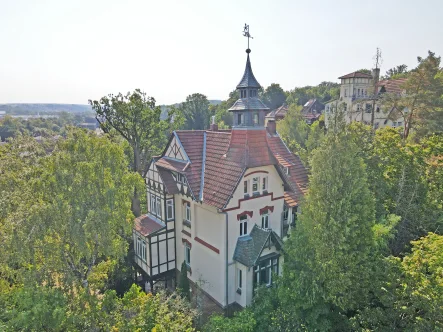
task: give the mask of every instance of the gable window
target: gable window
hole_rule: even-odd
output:
[[[267,191],[268,189],[268,177],[263,177],[262,182],[262,189],[263,191]]]
[[[150,198],[150,210],[151,214],[156,215],[157,213],[156,199],[155,195],[152,195],[151,193]]]
[[[167,220],[171,220],[174,219],[174,208],[173,199],[168,199],[166,202],[166,216]]]
[[[237,293],[240,294],[241,294],[242,286],[242,270],[238,268],[237,269]]]
[[[162,215],[161,201],[160,197],[156,196],[156,213],[157,211],[156,215],[159,217],[163,216]]]
[[[262,228],[265,229],[269,229],[269,215],[266,211],[266,213],[262,214]]]
[[[247,233],[247,216],[245,215],[240,217],[240,236],[246,235]]]
[[[180,183],[186,184],[185,176],[183,174],[179,173],[177,175],[177,181]]]
[[[191,260],[191,249],[188,243],[186,243],[184,244],[185,254],[185,262],[190,268]]]
[[[259,191],[259,189],[260,177],[254,177],[252,181],[252,192],[254,193],[258,193]]]

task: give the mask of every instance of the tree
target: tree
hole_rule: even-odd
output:
[[[364,164],[362,158],[358,156],[358,148],[344,130],[336,133],[330,133],[321,146],[314,151],[311,160],[310,188],[305,202],[301,207],[302,212],[298,220],[296,230],[289,239],[285,247],[285,255],[282,284],[279,288],[279,296],[284,308],[292,308],[290,316],[297,322],[304,324],[308,330],[340,330],[347,329],[347,315],[364,304],[368,296],[373,265],[374,240],[373,229],[375,222],[374,199],[368,187]]]
[[[405,90],[403,94],[393,93],[384,93],[382,97],[382,103],[386,109],[392,110],[391,117],[396,118],[400,116],[404,119],[404,126],[403,135],[406,140],[413,128],[422,135],[431,132],[436,127],[443,128],[443,98],[443,76],[440,64],[441,58],[435,56],[435,53],[429,51],[428,56],[424,59],[418,56],[418,65],[408,76],[406,82],[400,87]]]
[[[187,275],[188,271],[188,267],[185,261],[184,260],[181,266],[180,275],[177,287],[178,289],[179,294],[184,298],[188,299],[189,302],[190,298],[190,287],[189,280]]]
[[[286,102],[290,105],[292,104],[303,105],[310,99],[316,98],[323,103],[330,101],[332,99],[338,98],[340,89],[340,84],[332,82],[321,82],[319,85],[315,86],[296,87],[288,92]]]
[[[144,178],[148,170],[147,166],[152,157],[160,153],[166,143],[169,131],[173,125],[171,120],[174,114],[170,114],[167,120],[161,120],[161,108],[155,105],[155,99],[146,95],[146,93],[136,89],[134,92],[124,95],[120,93],[115,96],[111,94],[102,98],[98,101],[89,100],[89,104],[96,113],[96,118],[105,132],[109,133],[112,129],[119,133],[130,145],[133,153],[132,164],[132,170],[140,174]],[[141,214],[141,209],[137,191],[135,189],[132,206],[133,213],[137,216]]]
[[[286,99],[286,95],[285,91],[281,88],[279,84],[273,83],[265,89],[261,96],[261,98],[266,105],[272,110],[276,109],[285,103]]]
[[[443,236],[430,233],[427,236],[412,242],[413,248],[411,253],[402,259],[391,257],[385,260],[379,272],[380,280],[374,280],[374,299],[367,307],[359,311],[353,320],[355,330],[388,331],[434,331],[443,329],[443,286],[443,278],[441,271],[443,264]]]
[[[13,201],[14,206],[8,206],[9,213],[2,218],[2,224],[6,225],[4,234],[7,248],[14,256],[9,265],[12,269],[36,282],[70,288],[74,286],[88,287],[91,280],[100,285],[116,263],[124,257],[127,251],[133,217],[130,206],[132,188],[144,185],[139,175],[129,172],[128,165],[122,147],[108,140],[106,136],[98,137],[94,134],[88,134],[82,130],[72,130],[66,140],[60,140],[52,154],[39,159],[36,166],[32,166],[27,184],[30,188],[30,193],[22,197],[21,201]]]
[[[400,65],[396,65],[398,66],[391,68],[385,72],[387,73],[383,77],[384,80],[392,79],[396,79],[406,77],[409,72],[407,71],[408,66],[404,64]]]
[[[184,125],[184,129],[192,130],[199,130],[208,129],[210,122],[212,113],[209,111],[209,107],[210,103],[205,95],[198,93],[196,93],[191,95],[187,96],[186,101],[181,104],[178,109],[183,116],[185,121]]]
[[[305,119],[301,113],[301,107],[294,104],[292,104],[289,109],[284,119],[278,121],[277,126],[278,131],[282,138],[293,153],[299,155],[305,165],[309,166],[309,158],[311,154],[322,142],[324,138],[324,128],[320,127],[320,122],[318,121],[311,125],[307,124]]]
[[[228,100],[223,101],[217,105],[210,105],[210,112],[215,115],[215,121],[218,125],[220,129],[227,129],[233,125],[233,117],[232,113],[227,110],[240,98],[239,91],[235,90],[230,92]]]

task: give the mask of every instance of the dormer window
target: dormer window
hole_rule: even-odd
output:
[[[255,194],[259,193],[259,189],[260,177],[254,177],[252,181],[252,190],[253,194]]]

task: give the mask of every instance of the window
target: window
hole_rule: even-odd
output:
[[[274,258],[270,258],[262,261],[257,265],[254,268],[254,286],[256,286],[260,284],[265,284],[269,286],[272,284],[272,273],[274,273],[278,274],[278,257]]]
[[[139,257],[144,261],[146,261],[146,242],[139,237],[137,237],[136,253],[138,257]]]
[[[150,210],[151,214],[155,215],[157,214],[156,209],[157,211],[156,206],[156,200],[155,195],[152,195],[151,193],[150,198]]]
[[[379,122],[375,122],[374,124],[374,128],[377,129],[378,129],[379,125]]]
[[[240,217],[240,236],[247,235],[247,216],[245,215]]]
[[[289,168],[288,167],[284,167],[285,174],[289,175]]]
[[[162,215],[161,201],[160,197],[157,196],[156,199],[156,208],[157,206],[156,210],[157,214],[155,214],[159,217],[163,216]]]
[[[259,123],[259,117],[258,113],[254,113],[253,116],[253,123],[254,125],[258,125]]]
[[[237,269],[237,293],[241,294],[242,286],[242,270],[238,268]]]
[[[244,194],[248,194],[248,180],[245,180],[244,183]]]
[[[254,177],[252,181],[252,189],[253,193],[257,193],[259,190],[259,186],[260,178],[258,177]]]
[[[265,229],[269,229],[269,214],[267,213],[263,214],[262,215],[262,228]]]
[[[189,222],[190,224],[191,220],[191,206],[190,202],[187,202],[183,205],[185,205],[185,221]]]
[[[268,179],[267,177],[263,177],[262,182],[262,190],[264,191],[268,190]]]
[[[347,97],[347,89],[345,89],[344,92],[344,96]]]
[[[185,176],[183,175],[184,174],[178,173],[177,178],[179,180],[176,180],[180,183],[186,184]]]
[[[237,124],[240,125],[242,124],[242,114],[240,113],[238,114],[237,115]]]
[[[171,220],[174,219],[174,208],[173,199],[168,199],[166,202],[166,214],[167,220]]]
[[[372,112],[372,108],[371,104],[367,103],[366,103],[365,107],[365,111],[366,113],[370,113]]]
[[[190,266],[191,262],[191,249],[188,243],[185,243],[184,247],[185,249],[185,261],[188,266]]]
[[[380,112],[380,107],[378,106],[377,105],[376,112]]]
[[[360,89],[358,89],[358,95],[360,95]]]
[[[288,221],[289,213],[289,207],[285,204],[284,203],[283,210],[283,221],[287,222]]]

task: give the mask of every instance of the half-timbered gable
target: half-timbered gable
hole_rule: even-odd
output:
[[[264,123],[265,115],[270,110],[258,98],[259,85],[253,74],[248,51],[245,72],[238,86],[240,97],[230,109],[234,117],[234,127],[230,130],[219,130],[214,122],[209,130],[180,130],[173,133],[161,156],[153,158],[146,177],[147,197],[147,214],[136,219],[134,230],[135,261],[143,275],[143,279],[151,284],[174,277],[184,262],[191,285],[200,289],[207,300],[223,309],[235,303],[243,307],[251,303],[255,287],[260,284],[272,284],[272,273],[281,273],[283,240],[295,225],[298,204],[307,191],[308,173],[299,158],[291,153],[275,130],[275,123],[271,119],[266,127]]]

